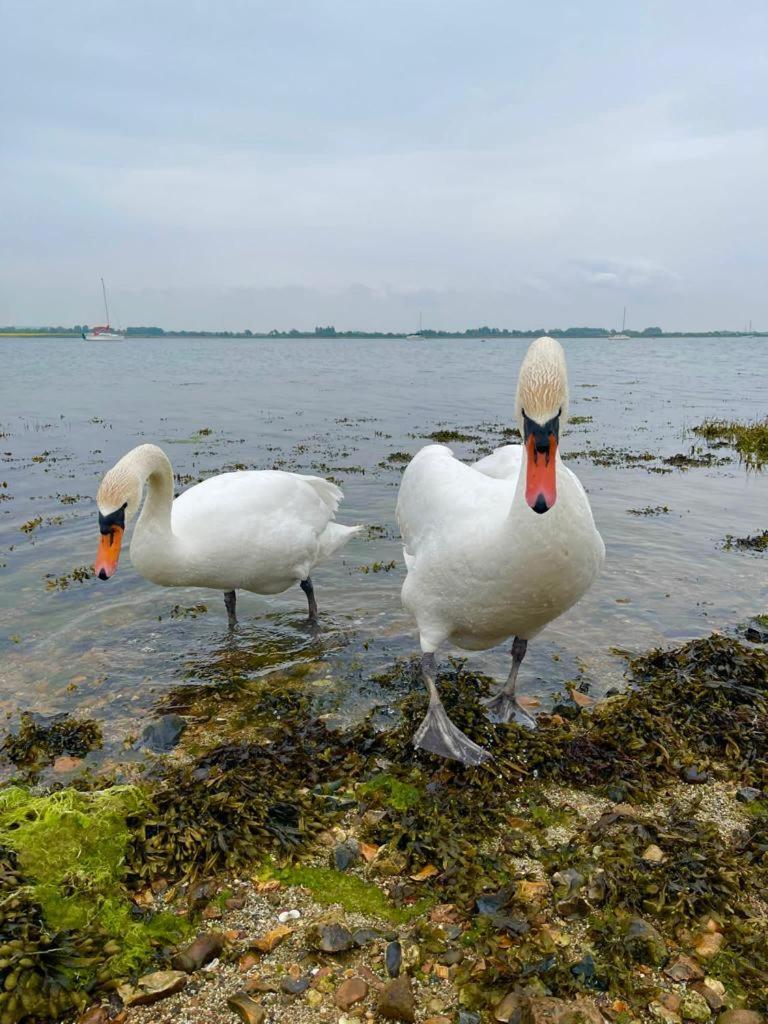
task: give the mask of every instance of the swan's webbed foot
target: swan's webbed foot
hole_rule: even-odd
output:
[[[413,737],[412,741],[415,747],[443,757],[456,760],[467,766],[475,766],[481,764],[491,758],[490,753],[467,737],[450,719],[441,701],[433,678],[434,668],[434,655],[425,653],[422,660],[422,671],[429,694],[429,707],[424,718]]]
[[[502,689],[498,694],[482,701],[485,708],[488,719],[495,724],[505,724],[513,721],[522,726],[532,729],[536,729],[536,721],[522,706],[518,701],[514,693],[509,693]]]
[[[233,590],[224,593],[224,597],[225,605],[228,617],[228,625],[230,629],[234,629],[237,626],[238,622],[236,614],[236,592]]]
[[[516,684],[518,672],[527,650],[527,640],[515,636],[512,647],[512,664],[508,678],[499,692],[495,695],[482,701],[486,709],[487,716],[491,722],[501,724],[513,721],[528,728],[536,728],[535,719],[525,710],[516,697]]]
[[[313,585],[310,576],[300,582],[300,586],[307,598],[308,604],[308,620],[310,624],[317,624],[318,618],[318,608],[314,593]]]

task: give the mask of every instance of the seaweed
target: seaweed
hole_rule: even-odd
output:
[[[704,438],[713,445],[717,442],[728,444],[735,448],[743,463],[750,469],[761,469],[768,459],[768,419],[747,422],[716,419],[707,419],[701,424],[693,428],[693,432]]]
[[[58,755],[67,754],[74,757],[83,757],[91,750],[100,748],[102,744],[101,727],[93,720],[76,720],[63,714],[46,720],[25,711],[20,717],[20,724],[17,734],[8,734],[3,742],[0,752],[17,766],[38,768],[53,762]]]
[[[143,799],[138,790],[123,786],[86,794],[69,788],[42,797],[15,785],[0,792],[0,891],[8,893],[0,903],[0,1023],[11,1024],[30,1014],[57,1018],[71,1008],[83,1008],[88,991],[148,963],[161,945],[181,939],[186,925],[172,914],[157,914],[145,920],[137,919],[123,884],[125,851],[131,838],[126,818],[140,808]]]
[[[736,549],[760,552],[768,550],[768,529],[758,534],[744,537],[736,537],[730,534],[726,535],[722,545],[725,550]]]

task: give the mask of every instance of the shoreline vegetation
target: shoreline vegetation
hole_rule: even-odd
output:
[[[411,338],[415,340],[448,339],[536,338],[545,335],[560,338],[605,338],[610,340],[618,336],[632,339],[697,337],[708,338],[768,337],[768,331],[740,331],[732,330],[664,332],[660,327],[649,327],[639,331],[628,329],[624,331],[593,327],[545,328],[522,330],[486,326],[457,331],[422,329],[415,335],[408,331],[397,332],[375,331],[338,331],[332,326],[315,328],[311,331],[287,330],[253,331],[246,329],[242,331],[168,330],[158,327],[129,327],[124,330],[126,338],[250,338],[256,339],[271,338],[291,339],[326,338],[385,339]],[[72,327],[0,327],[0,337],[78,337],[90,329],[86,324]]]

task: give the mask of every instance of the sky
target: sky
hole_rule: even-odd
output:
[[[101,323],[100,275],[107,279],[115,324],[188,329],[415,329],[421,312],[425,327],[455,329],[483,325],[515,327],[620,326],[624,305],[631,328],[697,329],[768,328],[768,4],[763,0],[618,3],[614,0],[463,0],[150,0],[0,0],[0,324]]]

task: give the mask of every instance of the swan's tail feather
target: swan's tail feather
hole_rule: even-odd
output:
[[[343,497],[343,492],[338,486],[323,478],[311,476],[301,476],[302,479],[312,486],[318,496],[328,508],[333,515],[336,512]]]
[[[325,560],[341,548],[355,535],[364,529],[362,525],[350,526],[329,522],[319,539],[320,547],[320,559]]]

